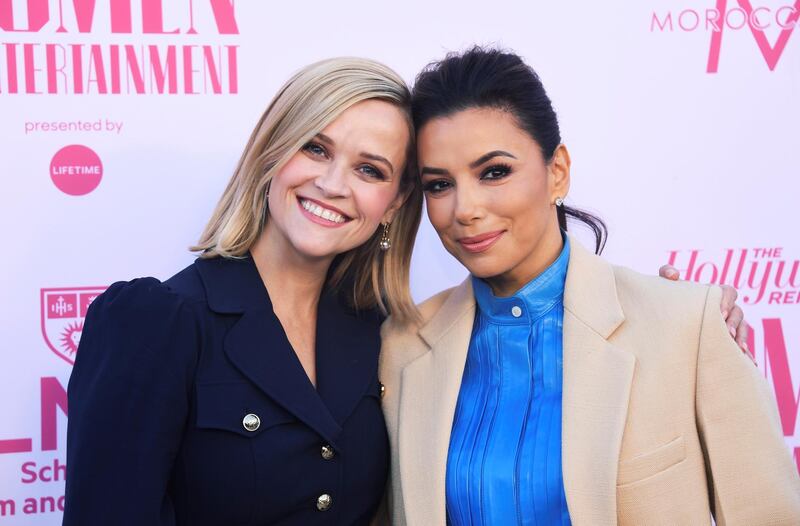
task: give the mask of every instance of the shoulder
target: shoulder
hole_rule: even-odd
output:
[[[672,281],[656,276],[645,275],[624,267],[612,266],[614,274],[618,299],[626,318],[626,324],[629,328],[639,327],[648,331],[659,331],[659,334],[668,334],[687,341],[695,341],[706,319],[708,313],[719,313],[719,306],[721,299],[721,288],[714,286],[684,281]]]
[[[191,264],[162,283],[167,289],[190,303],[199,302],[205,303],[207,300],[205,287],[198,267],[204,263],[199,257]]]
[[[645,275],[623,266],[612,265],[618,293],[621,301],[628,304],[633,303],[637,304],[656,303],[667,309],[676,308],[685,308],[689,306],[702,307],[706,301],[711,291],[718,287],[686,281],[673,281],[654,275]]]
[[[119,345],[142,345],[152,348],[175,345],[194,339],[206,304],[204,289],[194,263],[164,282],[152,277],[144,277],[114,283],[92,302],[86,316],[84,334],[81,340],[84,348],[97,341],[98,335],[102,335],[102,341]]]
[[[100,330],[108,336],[117,336],[128,337],[145,344],[150,344],[168,339],[169,335],[193,324],[194,316],[187,304],[192,304],[185,297],[157,279],[152,276],[114,283],[93,301],[87,313],[85,322],[86,328],[84,332],[96,332]]]

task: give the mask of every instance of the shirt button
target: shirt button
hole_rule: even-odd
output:
[[[332,497],[328,494],[323,494],[318,497],[317,502],[317,509],[320,511],[327,511],[331,507],[332,503]]]
[[[385,390],[385,385],[381,383],[379,383],[380,393],[380,398],[382,398],[385,396],[386,388]]]
[[[518,306],[513,306],[511,310],[511,313],[515,318],[519,318],[522,314],[522,309]]]
[[[321,455],[324,460],[330,460],[334,458],[335,454],[334,450],[333,449],[330,445],[324,445],[321,449]]]
[[[256,415],[251,413],[245,416],[242,421],[243,427],[248,431],[253,432],[257,430],[260,426],[260,418]]]

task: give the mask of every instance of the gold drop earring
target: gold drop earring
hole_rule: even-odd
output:
[[[383,230],[381,238],[379,245],[382,251],[388,251],[391,247],[391,242],[389,236],[389,231],[390,223],[386,222],[388,223],[383,223]]]

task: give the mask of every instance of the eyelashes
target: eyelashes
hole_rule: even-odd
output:
[[[373,178],[373,179],[384,180],[387,178],[382,171],[376,167],[369,164],[365,164],[358,169],[367,176]]]
[[[500,164],[491,165],[481,172],[481,179],[486,180],[496,180],[501,179],[511,174],[512,169],[510,165],[503,163],[498,163]]]
[[[479,178],[482,181],[492,182],[501,180],[510,175],[513,171],[510,165],[503,163],[498,163],[487,167],[481,171]],[[446,191],[455,186],[454,181],[450,178],[438,178],[423,183],[422,187],[424,192],[433,195],[439,194]]]
[[[302,146],[302,150],[309,153],[314,156],[317,156],[327,158],[328,154],[327,150],[321,144],[311,141]]]
[[[446,190],[452,186],[452,183],[444,179],[438,179],[427,182],[423,184],[423,191],[430,194],[437,194],[442,192]]]

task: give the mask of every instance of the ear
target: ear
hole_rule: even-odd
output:
[[[550,183],[550,190],[551,204],[558,197],[565,198],[569,192],[570,184],[570,170],[571,162],[569,153],[567,147],[563,144],[559,144],[555,151],[548,167],[548,172]]]

